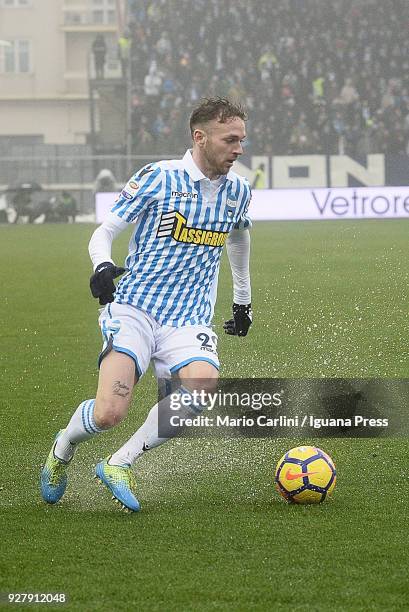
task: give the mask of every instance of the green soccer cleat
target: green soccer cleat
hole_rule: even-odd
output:
[[[41,487],[41,494],[44,501],[50,504],[55,504],[61,499],[65,492],[67,484],[67,478],[66,469],[69,462],[66,462],[57,458],[54,454],[56,443],[58,439],[65,430],[60,430],[57,435],[54,442],[41,473],[40,481]]]
[[[95,472],[95,476],[102,484],[106,485],[113,495],[112,499],[122,504],[123,509],[133,512],[138,512],[140,509],[140,504],[136,496],[136,483],[134,474],[130,466],[126,467],[113,465],[108,464],[109,457],[98,463]]]

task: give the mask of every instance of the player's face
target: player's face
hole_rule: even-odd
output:
[[[242,142],[246,135],[245,124],[242,119],[235,117],[223,123],[217,120],[213,120],[207,123],[202,130],[196,130],[201,132],[199,139],[195,139],[195,143],[198,147],[200,158],[206,174],[210,178],[215,178],[218,176],[227,174],[236,159],[243,153]]]

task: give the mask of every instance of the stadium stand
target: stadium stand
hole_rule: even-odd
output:
[[[324,0],[280,0],[273,5],[270,0],[236,0],[232,3],[213,0],[130,0],[129,34],[132,40],[132,110],[135,153],[155,153],[179,150],[190,141],[184,125],[186,109],[194,105],[201,96],[224,95],[242,99],[250,110],[248,150],[253,154],[281,154],[343,153],[354,156],[370,153],[408,153],[409,119],[409,4],[404,0],[342,0],[331,2]]]

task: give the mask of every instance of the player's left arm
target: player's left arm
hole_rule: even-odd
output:
[[[247,211],[251,198],[251,191],[248,185],[248,193],[242,216],[233,229],[228,238],[226,244],[228,257],[232,273],[233,283],[233,318],[225,322],[224,327],[225,332],[230,335],[246,336],[252,323],[251,289],[249,263],[250,259],[250,232],[251,222],[247,215]]]

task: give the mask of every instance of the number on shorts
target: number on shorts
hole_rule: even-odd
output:
[[[214,349],[217,345],[217,336],[213,335],[214,336],[210,336],[204,332],[200,332],[196,337],[201,343],[201,348],[204,350],[208,350],[214,352]]]

